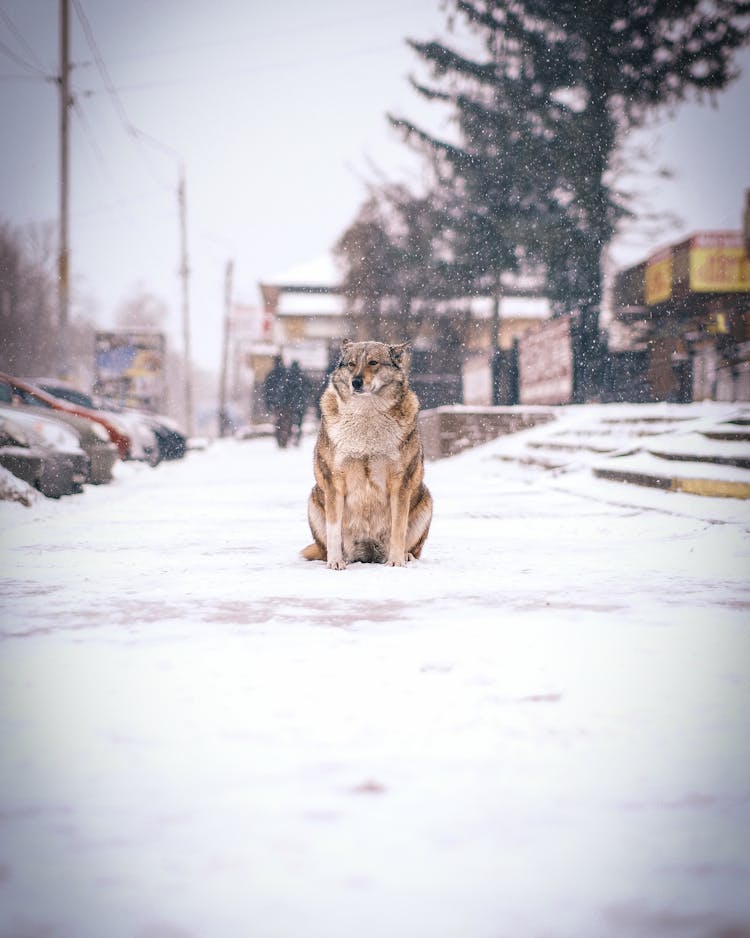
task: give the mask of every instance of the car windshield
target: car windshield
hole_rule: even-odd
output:
[[[94,408],[94,401],[86,394],[77,390],[52,384],[40,383],[39,387],[43,390],[52,395],[61,399],[77,405],[89,408]]]
[[[0,385],[0,402],[11,404],[20,400],[23,404],[44,408],[49,408],[51,406],[28,392],[6,382],[1,380]]]

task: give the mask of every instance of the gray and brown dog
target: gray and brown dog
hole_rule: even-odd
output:
[[[341,570],[354,561],[383,563],[399,567],[420,556],[432,518],[432,497],[423,482],[423,451],[417,425],[418,399],[408,386],[409,346],[373,342],[347,342],[342,345],[341,358],[321,398],[322,418],[314,455],[315,485],[308,501],[308,518],[315,542],[301,552],[309,560],[326,560],[328,568]]]

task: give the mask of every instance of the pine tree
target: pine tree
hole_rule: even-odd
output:
[[[618,148],[628,131],[642,124],[653,108],[677,105],[688,93],[715,93],[735,77],[732,54],[750,39],[750,2],[746,0],[447,0],[479,37],[484,54],[479,62],[437,42],[409,44],[430,67],[438,87],[413,83],[424,98],[446,102],[454,113],[459,139],[456,144],[435,137],[403,119],[389,118],[408,140],[429,155],[436,177],[434,196],[455,230],[456,263],[467,279],[479,284],[532,260],[545,264],[550,295],[557,308],[577,312],[580,361],[586,363],[578,381],[583,397],[596,391],[598,364],[598,313],[601,296],[600,255],[627,209],[608,172]]]
[[[451,295],[455,290],[447,281],[454,273],[454,265],[447,262],[451,253],[444,242],[449,232],[432,197],[416,197],[402,184],[386,184],[373,189],[354,220],[333,248],[345,271],[341,286],[355,320],[361,323],[367,335],[386,340],[403,333],[404,320],[409,320],[407,328],[409,335],[418,334],[425,305],[414,301]]]

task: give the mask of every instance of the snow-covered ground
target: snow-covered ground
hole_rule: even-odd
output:
[[[269,439],[223,442],[156,469],[120,464],[114,483],[59,502],[2,503],[2,641],[0,664],[0,935],[111,938],[696,938],[750,935],[750,582],[750,503],[636,489],[574,473],[562,477],[513,466],[498,458],[503,440],[426,467],[436,513],[423,560],[402,570],[361,564],[339,573],[297,557],[309,539],[304,509],[312,479],[310,439],[299,450],[277,451]]]

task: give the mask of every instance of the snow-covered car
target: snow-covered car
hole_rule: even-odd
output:
[[[117,412],[109,411],[117,421],[125,430],[130,438],[131,444],[128,459],[145,462],[152,466],[157,465],[160,460],[158,442],[155,433],[148,420],[139,412],[127,410],[118,410]]]
[[[9,403],[22,403],[37,407],[67,412],[101,424],[107,432],[111,441],[116,444],[120,457],[124,459],[129,457],[131,442],[123,425],[116,422],[112,415],[63,400],[54,396],[23,379],[15,378],[0,371],[0,402]]]
[[[149,414],[133,408],[124,408],[113,402],[104,400],[98,401],[68,382],[46,378],[33,379],[34,385],[44,391],[70,403],[94,409],[98,408],[104,410],[125,426],[131,438],[131,450],[128,458],[145,461],[153,466],[163,459],[175,459],[184,456],[187,446],[186,438],[170,418],[159,415]]]
[[[17,502],[26,506],[32,505],[39,496],[40,493],[23,479],[13,473],[0,463],[0,501],[4,501]]]
[[[166,460],[182,459],[185,455],[187,450],[187,437],[181,431],[175,421],[163,415],[157,414],[153,415],[144,415],[155,434],[161,459]]]
[[[116,445],[110,441],[109,435],[102,425],[94,421],[64,411],[48,409],[44,411],[45,418],[58,421],[68,426],[75,431],[79,438],[81,446],[88,456],[90,463],[89,483],[98,485],[112,481],[113,468],[119,457]],[[18,412],[39,415],[39,408],[24,404],[14,404],[10,409],[11,413]],[[4,405],[0,405],[1,411]]]
[[[73,430],[58,421],[38,415],[21,412],[16,408],[2,407],[0,411],[0,464],[48,497],[57,498],[64,495],[80,493],[89,476],[89,458],[81,447],[79,439]]]

